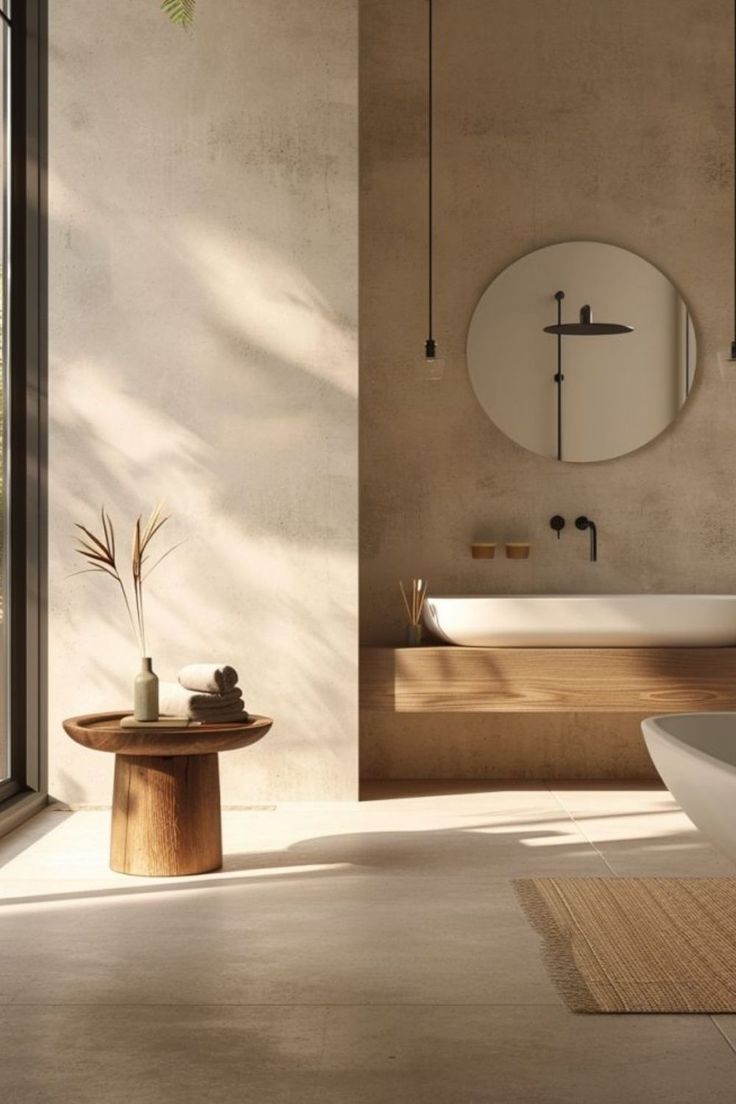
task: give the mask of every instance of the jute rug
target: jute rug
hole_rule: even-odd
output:
[[[544,939],[547,965],[567,1006],[574,1011],[590,1013],[736,1013],[736,878],[581,878],[520,879],[513,884],[528,919]]]

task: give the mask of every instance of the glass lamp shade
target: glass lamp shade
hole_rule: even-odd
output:
[[[428,380],[438,380],[442,378],[444,374],[446,362],[438,353],[436,342],[432,339],[428,339],[425,344],[425,355],[422,363],[423,369],[423,377]]]

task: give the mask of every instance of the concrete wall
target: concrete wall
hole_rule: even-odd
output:
[[[438,592],[613,591],[733,591],[736,516],[731,504],[736,458],[736,372],[720,372],[716,352],[730,341],[732,138],[731,5],[724,0],[618,0],[613,4],[558,0],[542,5],[506,0],[436,0],[436,336],[449,363],[442,381],[425,381],[421,372],[426,310],[425,123],[426,101],[426,0],[367,0],[363,7],[361,138],[361,434],[362,634],[365,642],[397,642],[403,625],[396,578],[422,574]],[[700,358],[692,397],[669,430],[649,445],[624,458],[591,465],[562,465],[513,445],[488,419],[473,394],[465,360],[466,331],[474,307],[488,282],[515,258],[547,244],[576,238],[611,242],[646,256],[671,278],[693,310]],[[558,719],[528,717],[511,728],[502,717],[482,719],[487,739],[467,772],[500,775],[519,767],[502,749],[521,730],[537,767],[574,775],[591,741],[610,748],[610,772],[642,771],[635,718],[614,725],[606,718],[568,726]],[[462,749],[463,724],[422,717],[422,734],[376,718],[368,718],[361,747],[366,774],[419,774],[433,771],[432,741],[445,740],[443,773],[452,772],[453,747]],[[487,538],[533,540],[529,561],[472,561],[467,544],[481,533]],[[555,512],[590,515],[599,525],[599,563],[587,563],[587,536],[568,527],[559,543],[547,525]],[[559,761],[547,753],[568,732],[569,738]]]
[[[122,527],[161,496],[173,513],[168,539],[186,541],[150,581],[149,634],[156,670],[168,678],[190,659],[223,657],[240,668],[248,708],[277,718],[272,733],[260,746],[222,756],[223,800],[228,803],[297,798],[352,798],[357,784],[356,656],[357,524],[356,420],[357,182],[357,0],[198,0],[195,30],[188,35],[166,21],[156,0],[134,0],[121,11],[95,0],[50,4],[50,757],[51,793],[70,802],[107,803],[110,796],[112,757],[86,751],[66,739],[59,724],[66,715],[128,705],[137,659],[118,598],[108,580],[85,574],[71,579],[73,521],[92,522],[102,502]]]

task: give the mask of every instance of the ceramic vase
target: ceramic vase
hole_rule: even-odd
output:
[[[141,664],[141,669],[134,681],[134,720],[139,721],[153,721],[158,720],[159,712],[159,681],[152,669],[152,659],[148,657],[142,657]]]

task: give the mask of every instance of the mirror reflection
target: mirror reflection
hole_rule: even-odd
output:
[[[505,269],[487,288],[473,314],[468,335],[468,367],[473,388],[486,413],[507,436],[535,453],[569,462],[606,460],[633,451],[659,435],[673,421],[691,391],[696,365],[696,339],[688,307],[670,280],[657,267],[630,251],[602,243],[580,241],[549,246],[526,255]]]

